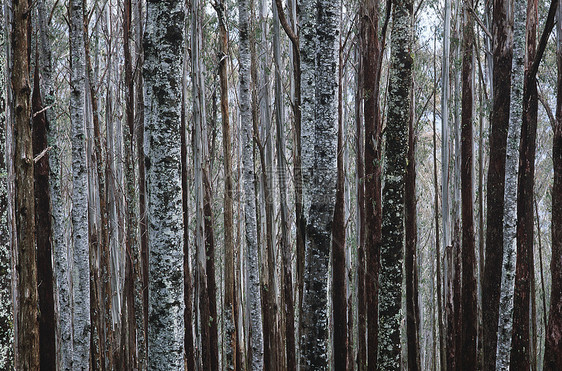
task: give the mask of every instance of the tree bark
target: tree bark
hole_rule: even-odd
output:
[[[11,44],[13,61],[13,68],[11,78],[11,84],[13,91],[14,104],[13,143],[14,153],[13,157],[15,173],[14,183],[15,195],[15,207],[17,243],[14,247],[16,251],[17,309],[15,313],[16,329],[16,368],[26,370],[39,369],[39,328],[37,306],[38,302],[37,283],[37,272],[35,242],[34,176],[31,127],[30,123],[31,111],[29,73],[30,75],[29,52],[30,26],[31,18],[28,14],[31,5],[29,1],[22,0],[13,3],[12,36]]]
[[[474,98],[473,91],[473,55],[474,33],[474,23],[472,15],[468,12],[473,6],[472,0],[465,0],[463,12],[463,41],[462,48],[463,52],[462,67],[462,111],[461,134],[461,176],[462,220],[462,342],[461,369],[466,370],[476,369],[477,361],[476,348],[477,332],[477,301],[475,244],[474,229],[473,174],[473,102]]]
[[[383,189],[382,222],[382,239],[380,257],[380,269],[379,284],[380,292],[384,293],[379,299],[379,323],[377,368],[387,370],[399,370],[401,349],[400,338],[400,320],[403,248],[404,244],[404,179],[406,166],[407,140],[407,129],[410,117],[412,73],[413,62],[412,57],[412,34],[413,1],[401,0],[393,4],[393,27],[391,35],[391,62],[389,92],[388,115],[386,134],[385,184]]]
[[[362,59],[364,111],[365,124],[364,161],[365,170],[364,183],[364,212],[365,216],[364,237],[366,259],[365,280],[365,285],[367,336],[367,365],[369,370],[377,369],[378,323],[379,261],[380,257],[382,212],[381,193],[381,184],[382,126],[380,116],[379,94],[382,48],[378,35],[379,7],[379,0],[369,0],[362,3],[361,18],[361,48],[363,55]]]
[[[406,293],[406,318],[407,358],[408,370],[414,371],[421,370],[419,335],[419,317],[417,281],[417,222],[416,177],[415,148],[417,140],[414,127],[414,105],[412,104],[410,110],[411,114],[408,126],[408,143],[407,162],[404,183],[405,181],[405,193],[404,197],[405,209],[405,271]]]
[[[301,30],[304,36],[300,51],[303,58],[303,78],[305,85],[313,81],[314,95],[310,95],[309,86],[302,90],[303,106],[302,138],[305,205],[307,212],[306,242],[304,280],[301,347],[301,368],[305,370],[328,370],[328,311],[327,294],[329,254],[331,242],[331,227],[335,203],[336,183],[337,178],[336,167],[337,136],[336,132],[337,66],[337,39],[339,31],[339,4],[325,0],[321,0],[313,7],[301,8],[301,13],[310,12],[309,17],[317,18],[317,22],[303,22]],[[305,79],[304,57],[306,53],[307,59]],[[309,54],[317,54],[317,59]]]
[[[36,227],[35,231],[37,247],[37,273],[39,308],[39,335],[40,369],[56,369],[55,325],[52,254],[52,231],[49,184],[49,152],[41,153],[48,150],[47,141],[47,128],[48,124],[42,102],[39,80],[39,68],[36,64],[34,76],[34,86],[32,96],[33,128],[32,132],[33,138],[33,152],[34,158],[41,155],[40,159],[34,163],[34,182]]]
[[[525,45],[525,2],[521,0],[515,0],[514,5],[513,60],[511,76],[511,91],[509,124],[506,151],[505,176],[503,245],[502,279],[500,299],[500,308],[498,328],[498,340],[496,362],[496,369],[505,370],[509,369],[510,361],[510,353],[512,341],[514,278],[516,258],[517,190],[518,167],[519,161],[519,145],[521,132],[523,97]]]
[[[345,201],[344,196],[345,188],[344,155],[344,132],[342,107],[343,103],[343,51],[340,34],[339,48],[338,79],[338,120],[337,149],[337,174],[335,202],[332,226],[331,231],[332,235],[331,248],[332,256],[331,260],[332,268],[332,305],[334,370],[346,370],[347,364],[347,343],[348,339],[347,328],[347,306],[346,283],[346,242]]]
[[[489,144],[490,148],[487,190],[487,216],[485,257],[482,296],[487,299],[483,301],[483,350],[484,356],[483,369],[487,370],[494,369],[496,365],[497,333],[498,325],[503,249],[503,226],[506,146],[509,117],[513,35],[508,19],[508,10],[510,6],[510,2],[506,0],[494,0],[493,5],[492,31],[493,37],[492,110],[490,120],[490,135]]]
[[[242,148],[244,203],[246,254],[248,274],[248,304],[250,315],[249,352],[250,368],[257,370],[263,368],[263,328],[261,308],[261,296],[259,284],[259,271],[256,216],[254,164],[252,118],[250,107],[250,84],[251,80],[250,69],[249,22],[249,9],[247,0],[238,0],[239,14],[239,36],[240,44],[239,48],[240,104],[240,116],[242,128]]]
[[[562,18],[562,7],[558,6],[557,49],[558,82],[557,94],[556,117],[556,124],[553,129],[554,134],[553,141],[553,154],[554,180],[552,192],[552,249],[551,272],[552,278],[551,295],[548,324],[546,330],[546,337],[544,361],[544,370],[556,370],[562,368],[562,246],[562,28],[561,24]]]
[[[538,98],[536,79],[529,74],[536,55],[536,41],[538,10],[538,0],[529,0],[527,4],[526,17],[526,55],[524,65],[524,75],[522,119],[518,182],[517,187],[517,223],[516,232],[517,254],[515,273],[514,306],[511,356],[511,364],[515,365],[522,370],[529,370],[531,366],[530,355],[532,351],[529,334],[530,328],[530,298],[532,289],[530,271],[533,264],[534,215],[533,208],[534,180],[535,146],[537,126]]]
[[[162,3],[147,2],[147,20],[144,39],[145,60],[143,74],[146,87],[146,101],[149,103],[145,112],[145,137],[148,217],[149,276],[148,368],[162,370],[180,369],[184,367],[184,333],[175,329],[184,327],[184,317],[183,227],[181,195],[181,174],[180,121],[183,30],[184,19],[183,2],[175,0]]]
[[[83,4],[82,0],[72,0],[69,8],[70,26],[71,89],[70,104],[72,135],[72,171],[73,177],[72,206],[72,227],[73,255],[72,290],[73,339],[72,370],[88,370],[90,354],[90,283],[88,215],[88,179],[86,157],[86,136],[84,111],[85,107],[86,72],[85,59]]]

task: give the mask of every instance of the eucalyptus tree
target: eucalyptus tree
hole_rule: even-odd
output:
[[[248,282],[247,283],[248,290],[247,294],[250,320],[249,337],[249,348],[250,358],[249,362],[251,369],[258,370],[263,369],[264,359],[264,339],[261,306],[261,297],[259,279],[259,270],[257,236],[254,165],[253,138],[252,116],[250,108],[250,84],[251,80],[250,67],[249,22],[249,8],[247,0],[238,0],[239,22],[239,77],[241,134],[242,140],[242,161],[243,165],[242,178],[244,193],[244,211],[246,251],[245,251]]]
[[[557,80],[558,86],[557,91],[556,120],[553,130],[554,134],[553,141],[553,154],[554,180],[552,194],[552,223],[551,227],[552,239],[552,255],[551,266],[552,282],[548,324],[546,330],[546,337],[544,363],[544,370],[555,370],[562,367],[562,279],[562,24],[562,8],[559,3],[557,15],[557,63],[558,71]]]
[[[490,121],[491,126],[489,142],[490,148],[487,187],[487,209],[485,260],[482,284],[482,297],[487,298],[483,302],[483,369],[494,369],[496,365],[496,352],[502,265],[503,251],[503,227],[506,147],[510,110],[511,71],[513,48],[512,30],[509,22],[510,0],[493,0],[492,33],[493,37],[492,106]]]
[[[145,58],[143,71],[146,93],[145,125],[146,179],[149,258],[148,368],[156,370],[180,369],[184,367],[184,332],[179,330],[184,328],[184,317],[183,225],[181,192],[180,129],[181,93],[183,46],[184,2],[177,0],[163,2],[147,2],[147,16],[144,39],[144,53]]]
[[[413,31],[412,23],[413,11],[413,0],[401,0],[394,3],[392,11],[393,19],[391,38],[391,50],[388,116],[385,136],[386,140],[386,157],[384,167],[384,184],[382,198],[382,238],[380,255],[379,298],[379,319],[377,368],[387,370],[399,370],[401,366],[400,357],[401,352],[400,333],[400,314],[402,294],[402,270],[404,239],[404,181],[406,166],[406,155],[408,147],[408,125],[410,118],[411,91],[413,62],[412,55]]]
[[[70,20],[69,24],[70,56],[71,71],[70,76],[70,105],[72,156],[72,176],[73,180],[72,203],[72,295],[73,339],[72,370],[88,370],[90,355],[90,281],[89,250],[88,183],[88,176],[86,158],[86,124],[84,112],[85,108],[86,70],[84,35],[83,0],[71,0],[69,10]]]
[[[328,269],[331,241],[331,226],[335,203],[336,184],[337,120],[337,44],[339,29],[339,3],[322,0],[316,3],[308,1],[301,3],[301,15],[308,14],[302,21],[301,30],[303,37],[300,51],[301,55],[302,81],[301,89],[302,103],[302,121],[303,187],[306,222],[306,239],[303,302],[301,321],[302,332],[300,341],[301,347],[300,365],[303,370],[325,370],[329,368],[328,353]]]

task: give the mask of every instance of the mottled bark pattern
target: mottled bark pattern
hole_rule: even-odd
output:
[[[72,370],[88,370],[90,355],[90,281],[89,258],[88,207],[88,176],[86,160],[86,133],[84,112],[86,80],[83,11],[83,0],[72,0],[70,4],[70,50],[71,70],[70,83],[71,87],[70,104],[72,135],[72,170],[73,180],[72,203],[72,240],[73,244],[72,263],[72,304],[73,326],[73,341]]]
[[[251,78],[250,70],[249,21],[249,10],[247,0],[238,0],[239,14],[239,31],[240,45],[239,49],[240,101],[240,116],[242,128],[242,148],[244,203],[245,231],[246,247],[248,290],[247,294],[250,317],[250,350],[250,369],[255,370],[263,369],[263,329],[261,307],[261,296],[259,282],[259,273],[255,192],[253,138],[252,117],[250,107],[250,82]]]
[[[400,335],[400,314],[402,294],[402,268],[404,241],[404,180],[406,165],[406,155],[408,147],[408,125],[410,117],[410,89],[412,82],[412,32],[413,0],[399,0],[393,4],[393,25],[391,39],[391,60],[389,88],[388,117],[386,132],[386,160],[384,166],[385,182],[383,190],[382,235],[379,284],[381,294],[379,298],[378,369],[385,370],[400,370],[400,357],[401,350]]]
[[[147,19],[144,38],[145,59],[143,73],[146,91],[145,130],[145,158],[147,189],[147,204],[149,263],[148,368],[152,370],[173,370],[182,368],[184,364],[184,317],[183,236],[182,205],[181,201],[180,124],[183,29],[184,19],[183,2],[176,0],[165,2],[151,1],[147,2]]]
[[[337,120],[336,114],[337,84],[337,44],[339,29],[339,3],[326,0],[317,1],[316,7],[306,8],[312,18],[316,15],[317,22],[312,31],[315,35],[316,42],[315,47],[310,44],[302,45],[312,47],[307,53],[317,53],[313,71],[308,70],[313,65],[307,65],[307,80],[303,62],[303,84],[310,84],[310,78],[314,81],[315,89],[312,103],[313,111],[305,111],[303,106],[302,137],[305,205],[307,212],[306,245],[305,260],[301,347],[301,370],[328,370],[328,294],[327,289],[329,256],[331,240],[331,230],[335,201],[336,180]],[[309,89],[303,89],[303,104],[310,96],[304,94]]]
[[[492,25],[493,41],[493,87],[492,110],[490,120],[490,156],[488,172],[487,197],[487,222],[486,231],[485,262],[483,276],[482,296],[487,299],[483,301],[483,354],[484,358],[483,369],[488,370],[494,369],[496,365],[496,352],[499,309],[503,248],[503,225],[506,143],[509,118],[511,75],[512,53],[512,41],[511,28],[508,21],[510,1],[506,0],[494,0]]]
[[[533,214],[535,146],[537,127],[538,101],[537,85],[535,75],[530,75],[530,69],[534,61],[536,53],[536,41],[538,4],[538,0],[527,0],[525,73],[524,71],[523,104],[519,169],[519,175],[517,187],[517,228],[516,232],[517,252],[515,275],[514,304],[511,357],[511,363],[522,370],[529,370],[531,366],[530,355],[532,351],[530,339],[530,305],[531,289],[534,293],[534,283],[531,287],[531,270],[533,266],[533,237],[534,223]]]
[[[496,360],[496,370],[509,370],[512,334],[513,314],[513,302],[516,256],[517,192],[517,188],[519,157],[519,145],[521,132],[523,97],[524,60],[525,56],[525,23],[526,5],[524,0],[514,0],[513,62],[511,76],[511,90],[509,123],[506,150],[505,177],[504,212],[502,277],[500,299],[500,308],[498,327],[498,340]]]

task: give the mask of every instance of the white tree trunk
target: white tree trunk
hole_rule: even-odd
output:
[[[85,61],[83,11],[83,2],[79,0],[72,0],[70,4],[70,31],[71,89],[70,104],[72,135],[72,166],[73,180],[72,203],[72,240],[73,244],[72,289],[73,346],[72,355],[72,370],[88,370],[90,354],[90,293],[88,214],[88,181],[86,151],[86,136],[84,111],[85,107],[85,84],[86,80]]]
[[[143,75],[146,89],[145,136],[147,197],[149,260],[149,285],[148,368],[152,370],[178,370],[184,368],[184,305],[183,250],[183,215],[181,195],[181,156],[180,124],[183,48],[184,5],[182,1],[173,0],[164,2],[147,2],[147,20],[144,39],[145,59]]]
[[[441,152],[442,160],[442,207],[443,229],[443,238],[442,236],[443,249],[451,244],[450,227],[449,202],[449,129],[448,124],[449,114],[448,110],[449,98],[449,64],[450,42],[450,17],[451,9],[450,0],[445,0],[445,11],[443,43],[442,85],[442,96],[441,103],[442,107],[441,114],[442,132],[441,136],[442,142],[442,148]]]
[[[503,234],[503,251],[502,274],[498,328],[498,337],[496,359],[496,370],[509,370],[512,337],[513,315],[513,300],[515,279],[516,251],[517,203],[517,186],[519,163],[519,149],[522,120],[524,67],[525,53],[526,7],[525,0],[514,0],[513,58],[511,73],[512,78],[511,87],[510,115],[507,140],[506,157]]]
[[[250,108],[250,53],[248,27],[249,17],[247,0],[239,0],[239,32],[240,44],[239,55],[240,95],[240,116],[242,128],[242,155],[243,169],[242,173],[244,193],[244,210],[245,220],[247,275],[247,291],[250,320],[250,343],[248,351],[251,355],[250,364],[252,370],[263,370],[263,331],[261,307],[261,297],[259,283],[259,271],[255,195],[255,187],[252,120]]]

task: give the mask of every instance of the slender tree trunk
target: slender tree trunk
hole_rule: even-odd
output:
[[[382,238],[380,257],[381,268],[379,281],[381,296],[379,302],[378,356],[377,368],[387,370],[399,370],[401,349],[400,336],[400,321],[403,247],[404,243],[404,179],[406,167],[407,139],[407,129],[410,116],[412,73],[413,62],[412,55],[413,27],[412,29],[413,2],[409,0],[401,0],[392,5],[393,20],[390,77],[388,115],[386,134],[385,184],[383,189]]]
[[[331,228],[332,236],[331,246],[332,256],[331,260],[332,266],[332,294],[333,346],[334,370],[346,370],[347,360],[347,343],[348,339],[347,328],[347,306],[346,283],[346,258],[345,254],[346,242],[345,201],[344,197],[345,187],[344,156],[344,133],[342,105],[343,105],[343,92],[342,88],[343,82],[343,51],[340,33],[339,43],[338,84],[338,123],[337,146],[337,177],[335,201],[333,220]]]
[[[184,367],[184,332],[176,330],[184,327],[184,317],[183,227],[181,195],[181,151],[180,124],[183,29],[184,19],[183,2],[175,0],[162,3],[147,2],[147,25],[144,39],[145,59],[143,75],[146,84],[147,104],[145,120],[145,139],[148,210],[149,281],[148,368],[160,370],[180,369]],[[166,74],[162,74],[163,67],[167,69]]]
[[[15,316],[16,326],[16,369],[30,370],[39,369],[39,327],[37,306],[38,302],[37,283],[37,271],[35,243],[34,171],[31,126],[29,122],[31,115],[30,87],[29,76],[30,72],[29,55],[30,24],[31,18],[28,14],[31,5],[29,1],[21,0],[13,3],[13,19],[11,44],[13,61],[13,68],[11,78],[11,86],[13,90],[14,105],[13,142],[14,153],[13,157],[15,173],[14,183],[15,195],[15,207],[17,243],[14,247],[16,259],[17,298],[18,304]]]
[[[366,314],[365,291],[365,226],[366,222],[365,211],[365,195],[364,132],[362,126],[362,106],[364,82],[364,76],[362,59],[363,55],[358,55],[357,89],[355,100],[356,148],[356,163],[357,213],[357,233],[358,237],[357,246],[357,273],[356,277],[357,287],[357,355],[356,362],[358,371],[364,371],[367,365],[366,344]]]
[[[32,97],[33,127],[33,157],[41,156],[38,161],[34,163],[34,178],[35,206],[37,253],[37,273],[39,308],[39,335],[40,365],[41,369],[56,369],[54,296],[53,283],[52,250],[51,242],[52,238],[52,230],[49,185],[49,159],[47,143],[47,121],[42,102],[39,80],[39,68],[36,64],[34,76],[34,85]]]
[[[73,267],[72,278],[73,343],[72,370],[88,370],[90,354],[90,282],[88,216],[88,176],[86,166],[86,136],[84,111],[85,107],[85,98],[86,78],[83,9],[83,0],[72,0],[69,7],[70,25],[71,89],[70,103],[72,134],[72,163],[73,183],[72,200],[73,204],[72,214]]]
[[[407,358],[408,370],[414,371],[421,370],[419,339],[419,313],[417,305],[418,300],[417,279],[417,219],[416,180],[415,147],[417,140],[414,125],[414,105],[412,104],[410,110],[411,114],[408,126],[408,143],[407,162],[404,183],[405,181],[405,193],[404,197],[405,209],[405,270],[406,292],[406,321],[407,343]]]
[[[514,4],[514,28],[513,61],[511,77],[512,82],[510,104],[510,114],[506,152],[505,175],[503,248],[502,281],[500,299],[500,310],[498,328],[498,340],[496,364],[496,369],[505,370],[509,369],[512,340],[514,280],[516,258],[517,190],[518,167],[519,161],[519,146],[521,131],[523,96],[524,64],[525,52],[525,3],[521,0],[516,0]]]
[[[251,81],[250,68],[249,24],[249,9],[247,0],[238,0],[239,12],[239,35],[240,45],[239,49],[240,57],[239,69],[240,81],[240,114],[242,129],[242,149],[244,201],[246,248],[246,267],[248,275],[248,289],[247,293],[250,316],[249,351],[250,368],[254,370],[263,369],[263,330],[261,307],[261,299],[259,283],[259,275],[256,214],[254,165],[252,120],[250,106],[250,85]]]
[[[531,366],[530,354],[532,350],[529,336],[530,326],[530,313],[529,315],[531,288],[530,271],[533,264],[534,215],[533,208],[534,180],[535,145],[537,128],[538,96],[536,81],[529,73],[536,54],[536,41],[538,4],[538,0],[529,0],[527,4],[526,39],[526,55],[524,65],[523,107],[522,118],[519,170],[517,189],[517,221],[516,232],[517,254],[515,274],[514,305],[511,357],[511,363],[522,370],[529,370]]]
[[[183,235],[184,247],[183,252],[184,282],[184,296],[185,306],[184,313],[185,335],[184,341],[186,365],[189,370],[195,370],[196,358],[193,323],[194,323],[193,302],[194,297],[190,263],[189,234],[189,189],[188,176],[189,172],[188,165],[187,130],[186,106],[187,86],[187,49],[184,55],[184,63],[182,83],[181,129],[180,127],[181,151],[182,200],[183,223]]]
[[[377,366],[378,330],[378,312],[379,266],[381,238],[382,209],[381,198],[381,154],[382,128],[380,114],[379,96],[381,46],[378,34],[378,24],[379,2],[375,0],[364,1],[361,16],[361,26],[363,86],[365,129],[364,164],[365,168],[364,187],[365,223],[364,230],[366,262],[365,279],[365,291],[367,318],[367,365],[369,370],[375,370]]]
[[[439,335],[439,362],[441,371],[445,371],[445,365],[446,367],[445,345],[442,300],[441,256],[439,232],[439,190],[437,170],[437,161],[436,116],[436,91],[434,92],[433,113],[433,156],[434,178],[434,195],[435,237],[435,250],[436,272],[437,306],[437,323]],[[437,70],[434,63],[434,77],[436,81],[435,90],[437,87]],[[434,56],[435,54],[435,44],[434,46]]]
[[[562,7],[558,6],[557,49],[558,82],[556,113],[556,124],[553,129],[554,133],[553,142],[553,154],[554,180],[552,194],[552,253],[551,268],[552,282],[548,324],[546,330],[546,337],[544,361],[544,369],[553,371],[562,368],[562,247],[562,24]]]
[[[12,326],[13,320],[11,285],[10,280],[11,274],[10,261],[11,263],[10,248],[10,232],[8,222],[9,213],[8,190],[8,160],[11,156],[8,152],[9,145],[6,140],[8,128],[8,115],[7,94],[9,81],[8,66],[10,53],[9,48],[7,27],[9,27],[8,12],[4,9],[8,7],[8,1],[6,1],[6,6],[0,6],[0,42],[6,49],[1,50],[7,58],[0,60],[0,172],[0,214],[0,220],[7,221],[0,223],[0,311],[0,345],[0,368],[7,369],[11,369],[14,367],[13,350],[13,330]]]
[[[503,247],[503,226],[506,146],[509,118],[512,55],[513,39],[511,27],[508,20],[508,12],[510,8],[510,2],[506,0],[493,0],[493,7],[492,31],[493,35],[492,110],[490,120],[490,136],[489,140],[490,154],[487,189],[487,216],[485,258],[482,295],[487,300],[483,300],[483,353],[484,357],[483,370],[489,370],[494,369],[496,365],[497,334],[498,327]]]
[[[222,124],[224,168],[225,180],[224,211],[224,243],[225,255],[224,262],[225,292],[223,302],[223,308],[225,320],[224,324],[225,332],[223,342],[225,350],[225,356],[224,363],[227,369],[235,369],[237,356],[239,358],[237,339],[238,329],[237,308],[235,292],[236,288],[235,279],[235,255],[233,221],[233,188],[231,154],[232,156],[229,112],[228,97],[228,35],[225,17],[225,1],[221,0],[214,5],[217,13],[219,33],[219,65],[221,118]]]
[[[328,370],[328,312],[327,293],[329,254],[331,243],[330,227],[333,222],[337,176],[336,167],[337,136],[336,132],[337,66],[337,36],[339,29],[339,4],[326,0],[321,0],[313,7],[301,9],[302,12],[311,11],[310,17],[317,17],[317,22],[303,23],[301,30],[311,35],[301,47],[301,56],[305,55],[304,50],[308,47],[312,47],[307,53],[318,53],[317,59],[309,58],[307,68],[306,84],[314,79],[315,95],[311,96],[307,95],[307,115],[304,115],[305,91],[309,94],[308,88],[303,91],[303,110],[302,143],[305,180],[304,187],[307,212],[306,244],[302,322],[301,351],[301,367],[305,370]],[[308,43],[316,39],[316,44]],[[322,149],[314,152],[314,148]]]
[[[472,0],[465,0],[463,12],[463,41],[462,48],[463,52],[462,67],[462,111],[461,134],[461,177],[462,219],[462,336],[461,355],[460,359],[463,370],[471,370],[476,368],[477,362],[476,348],[477,332],[477,302],[476,269],[474,226],[473,175],[473,102],[474,98],[473,91],[473,64],[474,24],[472,15],[468,9],[473,7]]]

